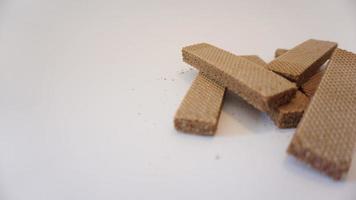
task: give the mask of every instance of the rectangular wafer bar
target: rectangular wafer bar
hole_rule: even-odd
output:
[[[197,44],[182,48],[183,60],[194,67],[195,67],[202,72],[209,78],[213,80],[237,94],[258,109],[262,111],[266,111],[286,103],[290,101],[295,94],[296,90],[295,84],[264,68],[244,58],[239,57],[221,49],[205,43]]]
[[[183,132],[199,134],[206,135],[214,135],[216,131],[223,102],[224,95],[225,91],[225,87],[218,85],[215,81],[211,80],[204,75],[199,73],[188,91],[175,115],[174,124],[176,129]],[[267,64],[261,59],[257,56],[253,55],[247,56],[241,56],[257,64],[266,66]]]
[[[321,69],[317,72],[308,80],[303,84],[301,85],[301,89],[308,97],[312,97],[316,90],[320,82],[325,69]],[[277,48],[275,52],[275,57],[279,57],[280,56],[288,51],[289,50],[285,49]]]
[[[272,110],[272,111],[267,112],[268,114],[274,122],[279,128],[296,128],[305,111],[309,103],[309,98],[301,92],[297,91],[295,96],[289,103],[282,105],[277,108]]]
[[[193,82],[188,92],[184,98],[175,116],[174,123],[176,129],[185,132],[189,133],[193,133],[205,135],[213,135],[216,131],[221,110],[222,105],[225,92],[225,88],[222,86],[211,80],[204,75],[200,73],[197,77]]]
[[[301,86],[302,91],[308,96],[310,97],[313,96],[317,89],[320,82],[325,71],[325,69],[322,69],[315,74],[306,82]]]
[[[335,49],[337,47],[337,43],[312,39],[310,39],[300,44],[282,55],[278,57],[268,64],[268,69],[269,69],[283,76],[292,81],[297,83],[297,86],[301,86],[305,82],[314,74],[318,71],[319,67],[329,59],[332,53]]]
[[[341,179],[343,175],[347,173],[350,167],[354,148],[356,140],[356,89],[356,54],[339,49],[336,49],[334,53],[316,92],[313,97],[309,106],[300,123],[288,148],[288,152],[292,155],[308,164],[314,168],[322,172],[335,179]]]

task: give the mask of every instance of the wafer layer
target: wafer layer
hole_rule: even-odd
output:
[[[209,79],[204,75],[200,73],[197,77],[193,82],[190,88],[182,102],[175,116],[174,123],[176,129],[184,132],[191,133],[206,135],[213,135],[217,128],[222,105],[225,91],[225,87],[220,86],[215,82]],[[241,56],[257,64],[266,66],[267,65],[262,59],[257,56],[253,55],[246,56]]]
[[[268,64],[268,69],[280,74],[290,80],[297,83],[298,86],[302,85],[305,82],[314,74],[316,73],[318,69],[331,55],[337,46],[337,44],[333,42],[325,41],[310,39],[295,47],[284,54],[278,57]]]
[[[337,49],[334,53],[330,61],[329,65],[311,102],[305,114],[300,123],[288,149],[289,153],[320,171],[325,173],[335,179],[340,179],[350,168],[354,146],[356,141],[356,78],[356,54],[351,53],[343,50]]]
[[[308,96],[310,97],[313,96],[317,89],[320,82],[325,71],[326,70],[322,69],[315,74],[306,82],[301,86],[302,91]]]
[[[289,102],[296,92],[296,88],[295,84],[264,68],[244,58],[239,57],[221,49],[205,43],[202,43],[182,48],[183,60],[194,67],[198,69],[211,79],[217,82],[222,86],[226,87],[243,98],[258,109],[262,111],[266,111],[288,102]]]
[[[269,111],[268,114],[274,122],[279,128],[293,128],[297,127],[298,124],[303,115],[303,114],[307,107],[309,103],[309,98],[299,91],[297,91],[295,97],[288,103],[281,106],[277,108],[272,111]]]

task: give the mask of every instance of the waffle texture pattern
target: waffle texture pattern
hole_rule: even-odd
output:
[[[176,113],[174,121],[175,128],[180,131],[190,133],[205,135],[214,135],[217,128],[222,105],[225,91],[226,88],[219,85],[214,81],[209,79],[205,75],[200,73],[193,82]],[[257,64],[265,66],[268,65],[262,59],[255,55],[248,55],[246,56],[240,56]]]
[[[275,50],[275,56],[274,54],[275,58],[276,58],[280,56],[288,51],[287,49],[283,49],[279,48]]]
[[[301,86],[302,91],[308,96],[310,97],[314,95],[317,89],[325,71],[325,69],[322,69],[315,74],[306,82]]]
[[[290,101],[295,94],[297,88],[296,88],[295,84],[282,77],[255,63],[250,61],[213,46],[205,43],[201,43],[195,45],[189,46],[182,49],[183,56],[183,60],[199,70],[209,78],[213,80],[237,94],[258,109],[262,111],[266,111],[286,103]]]
[[[305,82],[313,75],[318,71],[319,67],[329,59],[332,53],[335,49],[337,47],[337,43],[312,39],[310,39],[302,43],[278,57],[268,64],[268,69],[269,69],[283,76],[292,81],[297,83],[298,86],[302,85]]]
[[[352,155],[356,140],[356,54],[339,49],[337,49],[333,55],[317,90],[313,97],[309,106],[297,129],[295,134],[288,148],[288,152],[297,158],[307,163],[316,169],[326,174],[335,179],[341,179],[344,174],[348,172],[351,164]]]

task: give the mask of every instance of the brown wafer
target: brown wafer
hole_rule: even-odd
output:
[[[208,78],[204,75],[200,73],[197,77],[193,82],[188,92],[182,102],[175,116],[174,123],[176,129],[184,132],[200,134],[207,135],[213,135],[216,131],[224,96],[225,88],[216,83]]]
[[[295,94],[296,90],[295,84],[260,66],[244,58],[239,57],[221,49],[205,43],[202,43],[182,48],[183,60],[187,63],[198,69],[208,77],[237,94],[258,109],[262,111],[266,111],[286,103],[290,101]]]
[[[317,72],[307,81],[303,84],[301,86],[301,90],[309,97],[313,96],[320,82],[325,69],[322,69]],[[279,57],[280,56],[288,51],[289,50],[285,49],[277,48],[275,52],[275,57]]]
[[[293,128],[297,127],[298,124],[303,115],[303,114],[307,107],[309,103],[309,99],[306,95],[299,91],[297,91],[296,94],[289,103],[282,105],[277,108],[267,112],[267,113],[271,118],[273,120],[277,127],[282,128]],[[263,60],[258,57],[254,56],[250,57],[254,59],[254,61],[262,66],[266,67],[267,65]],[[284,49],[280,49],[280,54],[282,54],[288,51]],[[247,56],[244,57],[248,58]]]
[[[275,50],[275,58],[279,57],[280,56],[288,51],[287,49],[283,49],[279,48]]]
[[[193,82],[189,90],[183,100],[175,116],[174,123],[176,129],[184,132],[191,133],[206,135],[213,135],[216,131],[223,102],[224,95],[225,91],[225,87],[219,85],[213,81],[209,79],[203,74],[199,73],[197,77]],[[257,64],[264,65],[268,65],[262,59],[257,56],[253,55],[246,56],[241,56]]]
[[[239,56],[246,59],[259,65],[264,67],[267,66],[267,63],[262,59],[258,56],[256,55],[246,55],[242,56]]]
[[[317,89],[320,82],[325,71],[325,69],[322,69],[315,74],[306,82],[301,86],[302,91],[308,96],[310,97],[313,96]]]
[[[306,112],[299,125],[288,149],[289,153],[320,171],[335,179],[339,179],[348,172],[351,164],[352,156],[356,140],[356,81],[356,54],[343,50],[337,49],[334,53],[316,92],[312,99],[310,104]]]
[[[295,47],[284,54],[278,57],[268,64],[268,69],[269,69],[283,76],[292,81],[297,83],[297,86],[301,86],[305,82],[313,75],[317,72],[319,68],[325,61],[329,59],[332,53],[338,45],[333,42],[325,41],[310,39]]]
[[[297,91],[295,97],[288,103],[281,106],[277,108],[272,111],[267,112],[268,114],[274,122],[279,128],[293,128],[297,127],[298,124],[303,115],[303,114],[307,107],[309,103],[309,98],[299,91]]]

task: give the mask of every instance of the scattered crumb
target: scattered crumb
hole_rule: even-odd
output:
[[[221,156],[217,154],[215,157],[215,160],[220,160],[221,157],[219,157]]]
[[[189,71],[193,70],[193,68],[188,68],[190,69],[185,69],[178,71],[179,74],[183,74]]]

